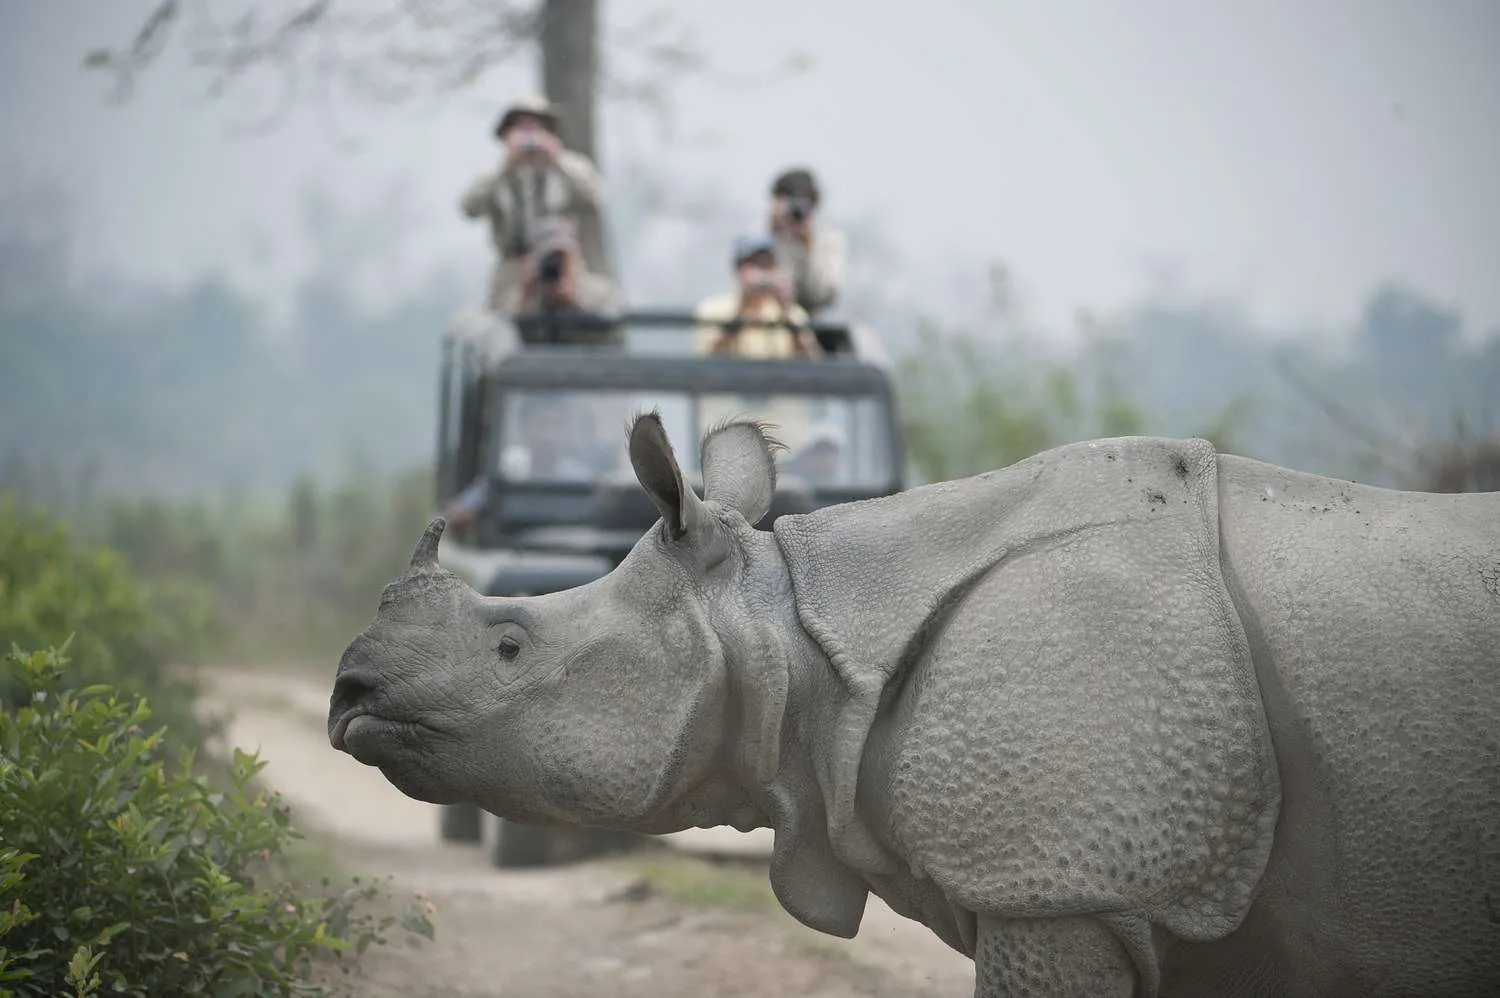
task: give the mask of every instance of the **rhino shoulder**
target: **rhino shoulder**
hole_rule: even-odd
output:
[[[1134,437],[1089,441],[1050,450],[999,471],[781,520],[773,526],[790,570],[800,620],[827,655],[844,693],[821,726],[815,761],[835,853],[865,873],[881,874],[882,850],[854,806],[855,789],[871,724],[899,681],[910,728],[897,736],[912,748],[886,792],[907,801],[905,825],[883,839],[900,839],[904,859],[969,909],[1016,917],[1083,910],[1132,910],[1189,938],[1217,938],[1243,919],[1270,851],[1280,787],[1245,636],[1219,569],[1216,453],[1207,441]],[[1078,815],[1116,811],[1129,826],[1148,825],[1128,864],[1100,855],[1099,833]],[[1026,759],[1025,787],[997,759]],[[1173,730],[1158,729],[1144,714],[1167,719]],[[1028,894],[1027,880],[1052,886]],[[1185,824],[1162,818],[1190,814]]]

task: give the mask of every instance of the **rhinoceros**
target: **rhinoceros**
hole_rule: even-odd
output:
[[[1500,995],[1500,494],[1437,495],[1383,490],[1218,453],[1207,440],[1128,437],[1068,444],[987,474],[793,516],[758,530],[774,496],[776,440],[756,421],[721,424],[701,440],[702,497],[684,476],[658,415],[646,412],[628,428],[628,457],[661,517],[612,573],[576,589],[532,598],[484,598],[436,562],[443,521],[435,519],[339,664],[327,720],[331,745],[380,770],[403,794],[432,803],[472,802],[507,819],[663,833],[694,827],[774,828],[770,882],[781,904],[805,925],[842,938],[857,933],[870,891],[975,961],[977,996]]]

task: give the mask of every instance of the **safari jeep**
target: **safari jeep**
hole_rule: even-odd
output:
[[[630,313],[616,320],[624,333],[622,345],[555,345],[518,334],[514,325],[476,314],[451,326],[443,345],[437,486],[440,505],[476,484],[484,495],[474,519],[450,529],[441,547],[441,563],[488,596],[540,595],[583,585],[613,570],[659,516],[624,458],[623,436],[634,413],[658,409],[672,440],[697,441],[708,428],[732,416],[748,415],[774,425],[774,435],[788,447],[779,460],[777,493],[763,530],[778,516],[901,491],[905,461],[889,367],[878,340],[857,326],[821,325],[813,327],[824,354],[806,359],[764,361],[693,355],[688,335],[697,324],[689,312]],[[502,867],[542,865],[625,845],[620,834],[599,829],[525,826],[497,819],[492,861]],[[444,806],[440,830],[445,841],[483,841],[483,813],[473,805]],[[695,445],[677,454],[684,470],[701,494]]]

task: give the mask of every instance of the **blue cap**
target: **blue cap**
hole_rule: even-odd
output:
[[[751,257],[759,253],[766,252],[774,253],[776,245],[774,237],[768,233],[751,235],[743,235],[736,238],[733,251],[733,266],[737,267]]]

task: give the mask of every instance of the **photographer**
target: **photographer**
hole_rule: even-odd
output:
[[[774,359],[821,356],[821,348],[810,330],[808,314],[791,299],[788,277],[777,265],[774,240],[768,235],[742,237],[735,241],[732,262],[737,280],[737,291],[704,299],[694,313],[699,325],[694,339],[698,354],[731,355],[757,359]]]
[[[769,228],[776,240],[776,255],[783,270],[790,275],[795,301],[811,316],[815,316],[835,303],[842,289],[847,245],[844,233],[817,225],[815,220],[821,197],[816,180],[810,170],[798,168],[785,171],[776,178],[771,188],[772,201]]]
[[[517,286],[505,303],[510,314],[515,317],[523,338],[527,342],[614,344],[621,342],[621,335],[617,325],[568,325],[566,317],[582,313],[601,318],[618,314],[620,307],[619,297],[612,281],[588,270],[584,263],[573,223],[562,217],[538,222],[531,250],[521,261]],[[554,324],[549,324],[548,318],[560,319]]]
[[[537,227],[545,218],[564,217],[574,221],[583,258],[592,272],[605,275],[611,272],[604,248],[602,179],[596,166],[587,157],[562,147],[557,131],[557,111],[542,97],[527,97],[508,107],[495,126],[495,137],[504,145],[506,156],[500,168],[480,176],[461,197],[460,209],[467,218],[487,218],[498,257],[489,281],[487,307],[502,314],[520,281],[520,270],[535,241]]]

